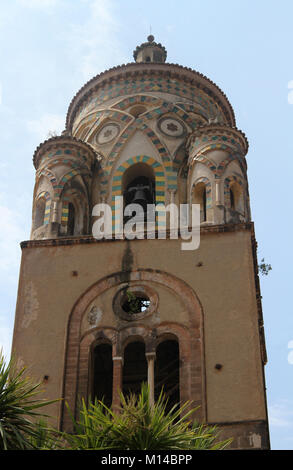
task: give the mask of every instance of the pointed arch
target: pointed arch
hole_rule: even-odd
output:
[[[57,179],[53,172],[46,168],[44,169],[43,169],[39,172],[37,172],[36,176],[38,181],[43,176],[44,176],[49,180],[53,188],[54,193],[56,191],[57,183]],[[36,190],[38,186],[36,184]]]
[[[246,169],[247,169],[245,157],[244,159],[240,154],[236,153],[231,153],[227,155],[227,156],[223,161],[219,163],[217,167],[215,177],[220,178],[223,174],[227,167],[231,162],[235,161],[239,164],[244,176],[246,173]]]
[[[174,171],[172,162],[169,153],[155,132],[144,123],[143,124],[138,122],[140,120],[136,120],[127,127],[116,142],[110,154],[108,159],[103,167],[103,176],[101,180],[102,189],[100,194],[104,197],[107,193],[107,186],[109,186],[111,173],[114,171],[114,164],[126,143],[136,130],[141,130],[152,143],[160,156],[162,160],[166,174],[166,180],[167,184],[170,189],[177,189],[177,172]]]
[[[54,194],[56,198],[59,198],[64,190],[66,184],[73,178],[77,176],[85,175],[89,175],[89,171],[85,168],[81,168],[80,167],[76,168],[73,168],[62,176],[59,180],[58,185],[56,185],[55,190],[55,194]]]

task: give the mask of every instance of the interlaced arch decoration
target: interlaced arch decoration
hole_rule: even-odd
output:
[[[137,119],[127,127],[116,142],[102,171],[103,176],[101,182],[102,187],[101,194],[103,197],[107,192],[107,188],[115,162],[119,156],[123,147],[136,130],[141,130],[152,143],[160,156],[162,160],[166,174],[167,183],[169,188],[176,189],[177,187],[177,172],[174,171],[172,161],[168,151],[161,141],[158,136],[145,122],[141,122]]]
[[[88,101],[79,115],[81,119],[89,113],[97,110],[100,105],[111,99],[118,98],[123,95],[140,94],[156,92],[160,92],[172,94],[187,99],[200,106],[207,114],[215,116],[223,116],[223,111],[220,110],[219,106],[215,101],[210,99],[205,92],[196,86],[188,85],[177,79],[169,77],[156,76],[153,74],[147,77],[144,73],[140,78],[138,77],[134,79],[129,78],[123,79],[114,84],[105,85],[102,89],[98,90],[98,94],[94,94]],[[68,117],[67,118],[67,124],[69,124]]]
[[[36,178],[38,182],[42,176],[46,177],[50,182],[53,188],[54,192],[55,192],[57,184],[57,179],[53,172],[46,168],[45,168],[38,172],[37,171]],[[35,191],[36,191],[38,187],[38,183],[37,183],[35,187]]]
[[[178,162],[173,163],[170,154],[155,131],[148,126],[148,121],[162,116],[167,113],[171,113],[175,116],[181,118],[190,128],[194,128],[197,126],[184,109],[169,102],[163,101],[160,106],[150,110],[131,122],[124,130],[116,141],[103,168],[102,187],[101,195],[105,195],[107,192],[107,182],[111,173],[115,160],[118,158],[119,154],[126,143],[136,130],[141,130],[149,138],[159,154],[166,170],[168,188],[176,190],[177,188],[177,184]],[[136,97],[132,97],[124,101],[128,106],[132,98],[134,103],[142,101],[139,100],[135,100]]]
[[[161,104],[162,100],[163,99],[154,96],[150,96],[141,94],[139,95],[135,95],[130,97],[124,98],[117,103],[113,104],[113,108],[117,109],[122,110],[128,109],[131,106],[138,105],[136,104],[144,105],[142,104],[152,105]]]
[[[227,167],[232,161],[236,161],[239,165],[244,175],[246,174],[245,159],[240,155],[236,153],[232,153],[227,155],[228,156],[217,165],[212,161],[205,156],[204,153],[200,153],[192,160],[191,166],[195,165],[197,162],[202,163],[208,167],[213,173],[216,179],[221,178],[224,172]]]

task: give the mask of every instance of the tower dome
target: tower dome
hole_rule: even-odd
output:
[[[98,75],[85,84],[74,97],[69,106],[66,122],[66,129],[61,137],[37,149],[35,157],[38,166],[37,177],[57,173],[54,177],[62,185],[63,171],[69,163],[74,166],[73,171],[81,173],[71,181],[76,183],[83,200],[87,202],[83,212],[88,213],[97,202],[108,202],[114,211],[113,224],[118,216],[115,212],[115,197],[124,196],[127,201],[136,200],[133,188],[138,188],[137,184],[147,187],[144,194],[145,202],[157,204],[201,204],[201,224],[214,225],[250,220],[250,213],[245,155],[248,147],[245,135],[236,129],[234,112],[227,98],[217,85],[200,73],[176,64],[166,63],[167,50],[150,35],[134,52],[135,62],[113,68]],[[78,234],[91,234],[93,219],[80,225],[79,231],[66,229],[67,208],[64,204],[62,190],[53,204],[49,203],[55,190],[51,188],[41,192],[45,195],[39,203],[39,189],[35,191],[36,197],[34,207],[32,237],[63,236]],[[68,148],[65,153],[61,148],[51,157],[39,159],[44,149],[61,144],[66,141],[76,148],[75,162]],[[41,207],[42,213],[45,209],[47,226],[39,228],[40,220],[36,207]],[[87,149],[87,157],[81,158],[81,148]],[[54,221],[54,230],[49,230],[48,220]],[[164,224],[158,214],[157,224]],[[50,187],[52,179],[44,185]],[[85,171],[82,166],[87,166],[87,177]]]

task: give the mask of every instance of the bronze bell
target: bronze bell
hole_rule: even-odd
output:
[[[129,189],[128,193],[133,192],[134,194],[132,200],[131,198],[131,203],[134,204],[139,204],[144,207],[147,205],[149,199],[148,194],[149,186],[143,185],[138,185],[134,187]]]

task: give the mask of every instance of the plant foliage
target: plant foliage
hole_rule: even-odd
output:
[[[18,371],[14,359],[10,359],[7,366],[2,351],[0,351],[0,450],[20,450],[35,449],[40,435],[42,424],[36,425],[34,420],[45,415],[36,410],[56,401],[48,401],[40,400],[37,396],[40,392],[40,384],[32,382],[29,377],[25,376],[25,367]]]
[[[87,407],[83,399],[80,408],[79,420],[72,418],[74,426],[74,434],[68,434],[64,433],[63,436],[70,449],[76,450],[103,449],[128,450],[204,450],[221,450],[228,446],[232,440],[218,442],[218,432],[216,427],[202,425],[191,420],[191,416],[196,409],[187,410],[189,406],[188,401],[180,407],[175,406],[168,412],[166,411],[167,399],[162,391],[154,405],[150,404],[149,390],[146,384],[142,384],[139,396],[132,394],[126,397],[121,393],[121,405],[119,410],[114,411],[105,406],[100,400],[90,401]]]

